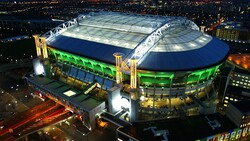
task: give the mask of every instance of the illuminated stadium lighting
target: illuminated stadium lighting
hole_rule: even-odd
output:
[[[119,95],[117,98],[116,96],[113,100],[112,98],[112,108],[115,110],[113,111],[117,111],[121,110],[121,98]]]
[[[203,43],[205,41],[201,40],[198,40],[198,42]]]
[[[45,73],[44,66],[39,62],[35,62],[34,66],[34,70],[36,75],[40,75]]]
[[[36,70],[38,74],[40,74],[44,73],[44,69],[43,65],[39,64],[38,66],[37,64]]]
[[[77,93],[73,92],[75,91],[69,90],[63,93],[63,94],[69,97],[75,95]]]
[[[200,38],[205,41],[208,39],[204,37]]]
[[[178,45],[175,45],[174,48],[178,50],[182,48]]]
[[[144,101],[145,97],[143,96],[141,96],[140,99],[142,101]]]
[[[192,47],[195,47],[197,45],[193,43],[190,43],[191,48]]]
[[[129,103],[128,99],[124,98],[122,98],[120,102],[121,102],[121,106],[127,109],[130,107],[130,103]]]

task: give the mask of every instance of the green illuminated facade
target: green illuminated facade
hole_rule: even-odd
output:
[[[156,87],[176,87],[188,85],[196,85],[205,81],[213,79],[216,75],[216,71],[217,71],[220,65],[219,65],[208,68],[199,70],[198,70],[187,72],[185,72],[184,76],[181,77],[175,76],[176,72],[157,72],[141,70],[138,70],[138,82],[141,86],[145,86],[152,87],[156,84]],[[115,78],[116,70],[114,65],[109,64],[91,59],[62,51],[51,48],[48,48],[50,58],[55,58],[57,61],[62,62],[76,66],[82,69],[90,71],[99,75],[102,75],[111,79],[115,80]],[[124,76],[125,78],[129,78],[128,76]]]
[[[115,75],[116,71],[114,66],[112,65],[107,64],[102,62],[96,61],[92,59],[87,58],[72,54],[62,51],[51,48],[48,48],[49,53],[50,57],[55,57],[56,60],[60,62],[64,62],[70,64],[72,64],[86,70],[88,70],[95,73],[102,74],[106,76],[111,78],[115,78]],[[51,56],[52,55],[54,56]]]

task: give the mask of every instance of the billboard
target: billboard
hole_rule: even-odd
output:
[[[238,128],[231,130],[229,130],[229,131],[218,134],[204,138],[205,139],[196,140],[199,141],[235,141],[240,139],[247,138],[249,135],[250,137],[250,126],[248,126],[244,128]]]

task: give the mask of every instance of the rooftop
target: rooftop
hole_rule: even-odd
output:
[[[250,100],[241,100],[243,101],[231,102],[231,104],[244,114],[250,115],[250,107],[249,109],[250,105]]]
[[[183,17],[167,17],[152,15],[144,15],[121,13],[103,12],[85,15],[83,20],[79,21],[76,25],[60,31],[58,34],[53,34],[47,38],[47,44],[52,47],[57,49],[104,62],[111,64],[115,64],[115,59],[113,56],[114,53],[119,52],[123,53],[125,57],[130,54],[137,46],[141,44],[155,31],[165,24],[171,24],[171,26],[166,29],[162,30],[162,35],[155,35],[160,37],[159,41],[156,42],[145,58],[148,61],[143,61],[138,67],[139,69],[152,70],[172,71],[179,70],[191,70],[199,68],[209,67],[220,63],[226,59],[230,48],[224,43],[217,39],[203,33],[197,30],[198,28],[193,22]]]
[[[48,91],[54,95],[63,99],[86,111],[90,111],[101,104],[102,102],[95,99],[89,96],[84,94],[80,91],[76,89],[71,88],[65,84],[61,82],[49,79],[50,78],[45,77],[40,75],[41,76],[36,76],[30,77],[29,76],[28,81],[33,83],[42,88],[40,89],[44,89]]]
[[[242,95],[242,92],[250,93],[250,89],[240,87],[231,85],[228,85],[226,92],[229,93],[237,95],[235,94],[239,95]]]
[[[154,127],[158,128],[155,130],[168,130],[170,134],[166,137],[171,141],[191,141],[199,139],[201,139],[214,135],[231,130],[235,128],[237,128],[227,117],[219,114],[214,114],[205,116],[204,115],[188,117],[187,118],[183,120],[178,118],[179,119],[171,119],[155,121],[136,123],[133,126],[120,128],[119,130],[137,139],[143,141],[150,140],[159,141],[163,140],[160,137],[156,138],[151,134],[145,134],[144,128],[145,129],[150,127]],[[208,120],[212,121],[217,120],[218,122],[221,126],[213,130],[211,126],[209,125]]]
[[[216,27],[219,28],[230,29],[234,29],[247,32],[250,31],[245,27],[244,27],[242,22],[228,21],[226,21],[222,23],[218,26]]]
[[[247,70],[235,67],[233,71],[233,72],[238,73],[245,74],[246,75],[250,75],[250,69],[249,71]],[[249,79],[250,79],[250,78],[249,77]]]

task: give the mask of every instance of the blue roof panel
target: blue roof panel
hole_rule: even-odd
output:
[[[119,47],[105,44],[94,42],[89,41],[75,38],[65,36],[61,35],[57,35],[56,39],[49,43],[48,44],[53,47],[58,49],[76,54],[94,59],[112,64],[115,64],[115,58],[113,55],[114,53],[119,52],[126,54],[131,50],[128,49]]]
[[[210,42],[203,47],[198,49],[180,52],[150,52],[143,62],[140,64],[139,68],[143,69],[154,70],[162,70],[162,71],[166,70],[170,71],[183,70],[191,70],[208,67],[222,62],[227,56],[229,52],[229,48],[228,45],[222,42],[216,38],[213,38]]]

